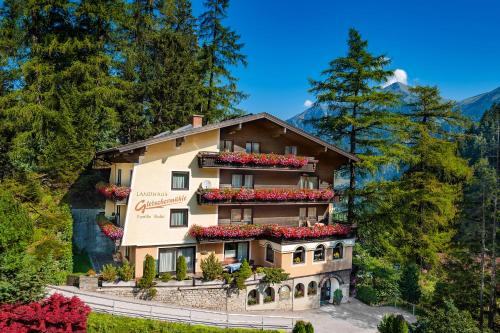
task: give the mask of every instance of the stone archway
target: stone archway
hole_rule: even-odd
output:
[[[320,283],[321,290],[320,293],[320,305],[332,304],[333,302],[333,297],[335,290],[340,289],[343,282],[340,278],[335,275],[331,275],[333,276],[327,276],[322,279]]]

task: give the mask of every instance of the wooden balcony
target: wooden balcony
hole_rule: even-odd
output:
[[[299,172],[303,172],[312,173],[316,171],[316,165],[318,161],[311,157],[297,157],[300,158],[304,158],[307,160],[307,164],[303,166],[299,167],[287,166],[260,165],[255,163],[248,163],[228,162],[222,161],[220,157],[222,153],[216,152],[199,152],[198,155],[198,164],[200,168],[208,168],[231,169],[261,170],[264,171],[276,171]],[[283,157],[285,155],[275,155]]]

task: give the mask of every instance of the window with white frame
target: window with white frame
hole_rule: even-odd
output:
[[[306,252],[304,247],[301,246],[296,249],[295,250],[293,254],[293,264],[300,264],[305,263]]]
[[[324,246],[325,245],[318,245],[314,251],[314,256],[313,258],[314,262],[319,262],[324,261],[326,256],[325,255],[326,250]]]
[[[343,247],[342,243],[337,243],[333,249],[333,259],[342,259],[343,257]]]
[[[188,209],[171,209],[170,212],[170,227],[187,227],[188,225]]]

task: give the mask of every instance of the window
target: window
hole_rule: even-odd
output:
[[[274,302],[275,298],[275,293],[274,288],[270,287],[267,287],[264,291],[264,303],[267,303]]]
[[[301,283],[300,283],[295,286],[295,294],[294,292],[295,298],[300,298],[304,296],[304,285]]]
[[[231,184],[232,188],[253,188],[253,175],[232,174]]]
[[[247,302],[247,303],[249,306],[254,305],[259,303],[258,294],[257,290],[255,288],[248,293]]]
[[[256,142],[246,142],[246,152],[249,153],[260,153],[260,143]]]
[[[316,262],[324,261],[325,259],[325,247],[322,245],[318,245],[314,251],[314,259],[312,259]]]
[[[290,297],[291,292],[291,288],[289,286],[285,285],[279,289],[279,294],[280,300],[288,300]]]
[[[224,258],[227,259],[235,259],[239,261],[240,262],[244,260],[244,259],[248,260],[249,244],[248,242],[234,242],[230,243],[224,243]]]
[[[252,224],[253,217],[252,216],[252,209],[250,208],[243,208],[245,209],[239,208],[235,208],[237,209],[231,209],[231,216],[230,221],[233,223],[243,223]]]
[[[300,207],[299,212],[299,220],[303,221],[306,220],[313,220],[317,219],[317,211],[316,207]]]
[[[117,174],[116,185],[121,186],[122,178],[122,169],[118,169],[117,172]]]
[[[132,184],[133,170],[132,168],[130,171],[129,184],[130,187]]]
[[[178,248],[162,248],[159,250],[158,267],[158,273],[162,273],[169,272],[171,273],[176,271],[176,264],[177,258],[181,256],[181,255],[185,257],[188,269],[188,272],[194,272],[195,254],[195,247],[180,247]]]
[[[233,141],[231,140],[222,140],[221,143],[221,151],[226,152],[232,152],[233,150]]]
[[[302,189],[318,189],[319,185],[319,182],[318,177],[314,176],[301,176],[300,179],[299,183],[299,187]]]
[[[170,212],[170,227],[187,227],[188,225],[188,209],[171,209]]]
[[[121,207],[123,206],[119,205],[116,205],[115,214],[115,224],[120,225],[121,225]]]
[[[272,246],[269,244],[267,244],[266,247],[266,261],[272,263],[274,262],[274,252]]]
[[[311,281],[308,285],[307,295],[309,296],[316,295],[317,293],[317,283],[315,281]]]
[[[333,249],[333,259],[342,259],[343,257],[343,247],[342,243],[337,243]]]
[[[189,188],[189,172],[184,172],[174,171],[172,172],[171,189],[174,190],[188,190]]]
[[[285,146],[285,155],[297,155],[297,146]]]
[[[306,254],[304,247],[301,246],[296,249],[293,254],[293,264],[300,264],[305,263],[305,252]]]

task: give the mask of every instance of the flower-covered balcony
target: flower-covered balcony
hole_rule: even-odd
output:
[[[227,188],[225,189],[203,189],[198,192],[198,203],[204,205],[258,205],[281,204],[285,203],[290,204],[323,204],[331,202],[334,197],[334,192],[329,189],[316,190],[310,189],[251,189],[243,188],[237,189]]]
[[[97,214],[97,220],[96,222],[99,227],[100,228],[102,233],[116,244],[118,242],[122,239],[123,235],[123,228],[113,223],[113,219],[111,219],[107,217],[103,214],[99,214],[98,216]]]
[[[112,200],[116,202],[122,202],[126,201],[131,191],[129,187],[122,186],[118,186],[114,184],[105,183],[100,181],[96,186],[96,191],[105,198],[109,200]]]
[[[325,225],[317,224],[311,227],[297,227],[277,225],[251,225],[224,225],[204,227],[194,225],[189,231],[189,235],[195,238],[200,242],[209,242],[262,239],[269,239],[277,242],[290,241],[298,241],[302,240],[306,241],[332,239],[350,237],[353,231],[350,226],[341,224]]]
[[[283,155],[271,153],[267,154],[263,153],[230,152],[200,152],[198,155],[198,163],[200,168],[242,169],[255,170],[286,171],[309,172],[315,172],[317,160],[311,157],[288,155]]]

